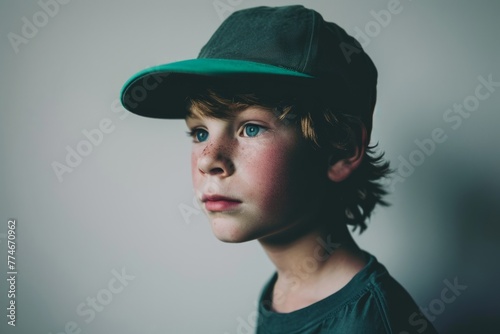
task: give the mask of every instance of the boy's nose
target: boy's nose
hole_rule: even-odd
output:
[[[231,175],[234,171],[234,164],[231,158],[231,148],[229,143],[221,141],[215,142],[211,141],[204,149],[198,159],[198,168],[201,172],[205,174],[216,175],[223,177]]]

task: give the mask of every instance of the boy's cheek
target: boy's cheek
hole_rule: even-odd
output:
[[[286,201],[287,195],[294,186],[296,180],[294,180],[294,167],[290,165],[294,163],[294,159],[290,159],[290,155],[282,149],[262,151],[258,158],[248,163],[247,176],[249,180],[256,186],[250,187],[260,195],[263,206],[272,206],[280,202]]]
[[[198,182],[197,178],[199,177],[199,173],[196,173],[197,170],[198,172],[197,161],[197,157],[195,153],[193,152],[191,156],[191,175],[192,183],[196,191],[197,180]]]
[[[194,171],[197,164],[197,158],[194,152],[192,152],[191,157],[191,169],[192,173]]]
[[[287,207],[301,205],[313,199],[317,194],[312,191],[325,182],[320,169],[316,164],[320,162],[313,160],[311,156],[306,154],[301,150],[296,150],[292,148],[289,150],[269,150],[258,163],[253,171],[254,175],[253,179],[258,180],[259,188],[264,195],[262,205],[269,206],[283,206]]]

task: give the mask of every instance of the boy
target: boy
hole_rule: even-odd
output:
[[[194,190],[217,238],[226,242],[258,240],[276,267],[276,272],[265,286],[260,298],[256,333],[435,333],[433,326],[419,311],[413,300],[374,257],[357,246],[349,233],[347,224],[363,231],[375,204],[385,204],[382,198],[385,192],[378,181],[388,173],[388,163],[382,161],[382,156],[375,157],[369,144],[376,93],[377,70],[371,60],[354,39],[334,23],[325,22],[319,13],[300,6],[260,7],[237,11],[224,21],[195,59],[163,65],[140,72],[127,82],[122,91],[122,102],[127,109],[139,115],[158,118],[185,118],[193,143],[191,165]]]

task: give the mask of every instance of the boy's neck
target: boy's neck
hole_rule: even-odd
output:
[[[339,290],[349,282],[366,264],[367,260],[351,236],[346,226],[334,228],[329,228],[324,225],[317,225],[307,230],[300,228],[293,229],[278,237],[273,236],[258,239],[270,259],[276,267],[278,277],[273,290],[273,298],[272,309],[277,312],[288,313],[307,306],[327,297]]]

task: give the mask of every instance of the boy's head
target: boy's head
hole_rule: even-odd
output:
[[[300,6],[276,7],[258,7],[235,12],[222,24],[202,50],[197,59],[163,65],[140,72],[127,82],[122,91],[122,102],[127,109],[139,115],[160,118],[185,118],[193,138],[192,175],[197,198],[202,201],[217,236],[224,241],[243,241],[263,237],[286,229],[292,225],[300,230],[302,222],[330,219],[329,224],[348,224],[365,229],[365,221],[377,203],[385,204],[381,198],[385,192],[377,181],[388,172],[388,165],[381,162],[381,157],[372,157],[372,147],[368,146],[371,131],[373,110],[376,98],[377,70],[370,59],[355,40],[334,23],[325,22],[318,13]]]

